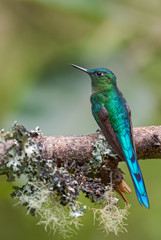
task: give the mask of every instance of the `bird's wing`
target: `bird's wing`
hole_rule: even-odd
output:
[[[137,161],[135,149],[135,145],[133,140],[133,136],[131,120],[131,115],[129,111],[129,124],[130,130],[129,128],[125,129],[122,130],[124,131],[115,132],[111,124],[109,119],[109,115],[107,109],[104,107],[99,107],[99,109],[97,113],[98,118],[100,127],[103,132],[109,143],[112,147],[114,151],[118,154],[119,157],[125,160],[128,166],[134,185],[137,196],[140,203],[141,205],[142,203],[147,207],[149,207],[149,204],[144,182],[140,168]],[[127,105],[127,110],[130,111],[130,110]]]
[[[99,121],[99,125],[106,138],[107,139],[109,144],[110,144],[117,155],[123,160],[124,160],[124,154],[123,152],[120,144],[112,126],[109,120],[109,115],[107,109],[105,107],[101,107],[97,113],[97,114]]]

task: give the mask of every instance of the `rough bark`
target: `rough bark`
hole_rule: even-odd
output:
[[[43,136],[39,139],[35,139],[35,141],[42,144],[43,148],[42,154],[44,158],[55,158],[59,163],[63,162],[67,159],[70,161],[75,160],[81,165],[86,162],[87,162],[92,158],[93,144],[98,137],[98,133],[94,134],[84,135],[76,136],[47,136],[49,137]],[[136,148],[138,159],[144,159],[161,158],[161,126],[151,126],[149,127],[142,127],[134,128],[134,137]],[[117,159],[120,161],[122,159]]]
[[[94,134],[85,135],[71,136],[39,136],[32,139],[37,143],[42,145],[42,157],[48,159],[55,159],[58,163],[62,165],[68,158],[68,161],[77,161],[77,165],[82,165],[87,162],[92,158],[92,152],[94,148],[93,143],[97,140],[99,132]],[[141,159],[153,159],[153,158],[157,159],[161,158],[161,126],[151,126],[147,127],[140,127],[134,128],[134,137],[136,148],[138,160]],[[6,141],[8,142],[2,141],[0,143],[0,161],[1,163],[9,147],[13,144],[13,140]],[[121,161],[121,158],[116,160]],[[111,157],[108,158],[111,160]]]

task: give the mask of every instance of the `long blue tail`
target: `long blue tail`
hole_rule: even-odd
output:
[[[129,167],[128,162],[127,160],[127,164],[133,181],[137,197],[141,205],[143,204],[145,207],[149,208],[150,206],[149,207],[149,202],[145,186],[142,174],[139,166],[138,163],[137,163],[138,167],[138,173],[133,173],[131,169]],[[135,160],[133,161],[137,162],[137,161],[136,157],[135,155]]]
[[[141,205],[143,204],[145,207],[149,208],[149,202],[145,186],[142,174],[138,163],[135,151],[130,138],[130,134],[127,132],[123,135],[117,135],[119,141],[122,147],[122,148],[124,155],[126,161],[132,178],[136,193],[138,199]]]

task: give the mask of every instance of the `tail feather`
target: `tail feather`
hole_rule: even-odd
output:
[[[135,184],[134,182],[135,191],[140,204],[140,205],[144,204],[143,205],[148,208],[150,207],[149,202],[147,195],[148,194],[142,195],[140,194],[137,189]]]
[[[140,181],[138,181],[135,175],[136,174],[134,174],[130,171],[131,176],[132,178],[136,193],[138,199],[141,205],[143,204],[144,206],[148,208],[150,207],[149,204],[148,195],[147,197],[146,189],[145,187],[143,178],[141,173],[140,166],[139,169],[140,173],[139,171],[140,179]]]
[[[143,204],[145,207],[149,208],[149,203],[147,194],[143,178],[139,165],[137,159],[135,151],[130,138],[129,133],[127,133],[123,135],[116,134],[122,147],[123,153],[124,153],[124,157],[128,166],[133,182],[135,189],[137,197],[141,205]]]
[[[142,205],[142,200],[140,195],[135,185],[134,183],[134,185],[136,194],[139,201],[140,205]]]
[[[146,192],[145,186],[141,171],[139,165],[138,166],[138,173],[136,174],[131,171],[130,171],[132,179],[140,195],[144,195]],[[128,165],[128,162],[127,163]]]

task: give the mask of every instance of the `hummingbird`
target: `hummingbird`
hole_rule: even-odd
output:
[[[133,130],[131,116],[131,111],[123,95],[117,86],[116,77],[113,72],[106,68],[99,68],[88,70],[84,68],[78,66],[74,64],[70,64],[74,67],[82,71],[87,73],[91,78],[92,94],[90,98],[91,103],[92,113],[97,123],[101,129],[108,142],[112,147],[114,151],[120,158],[126,162],[134,185],[135,190],[139,203],[149,209],[149,202],[143,178],[137,159],[135,145],[133,135]]]

